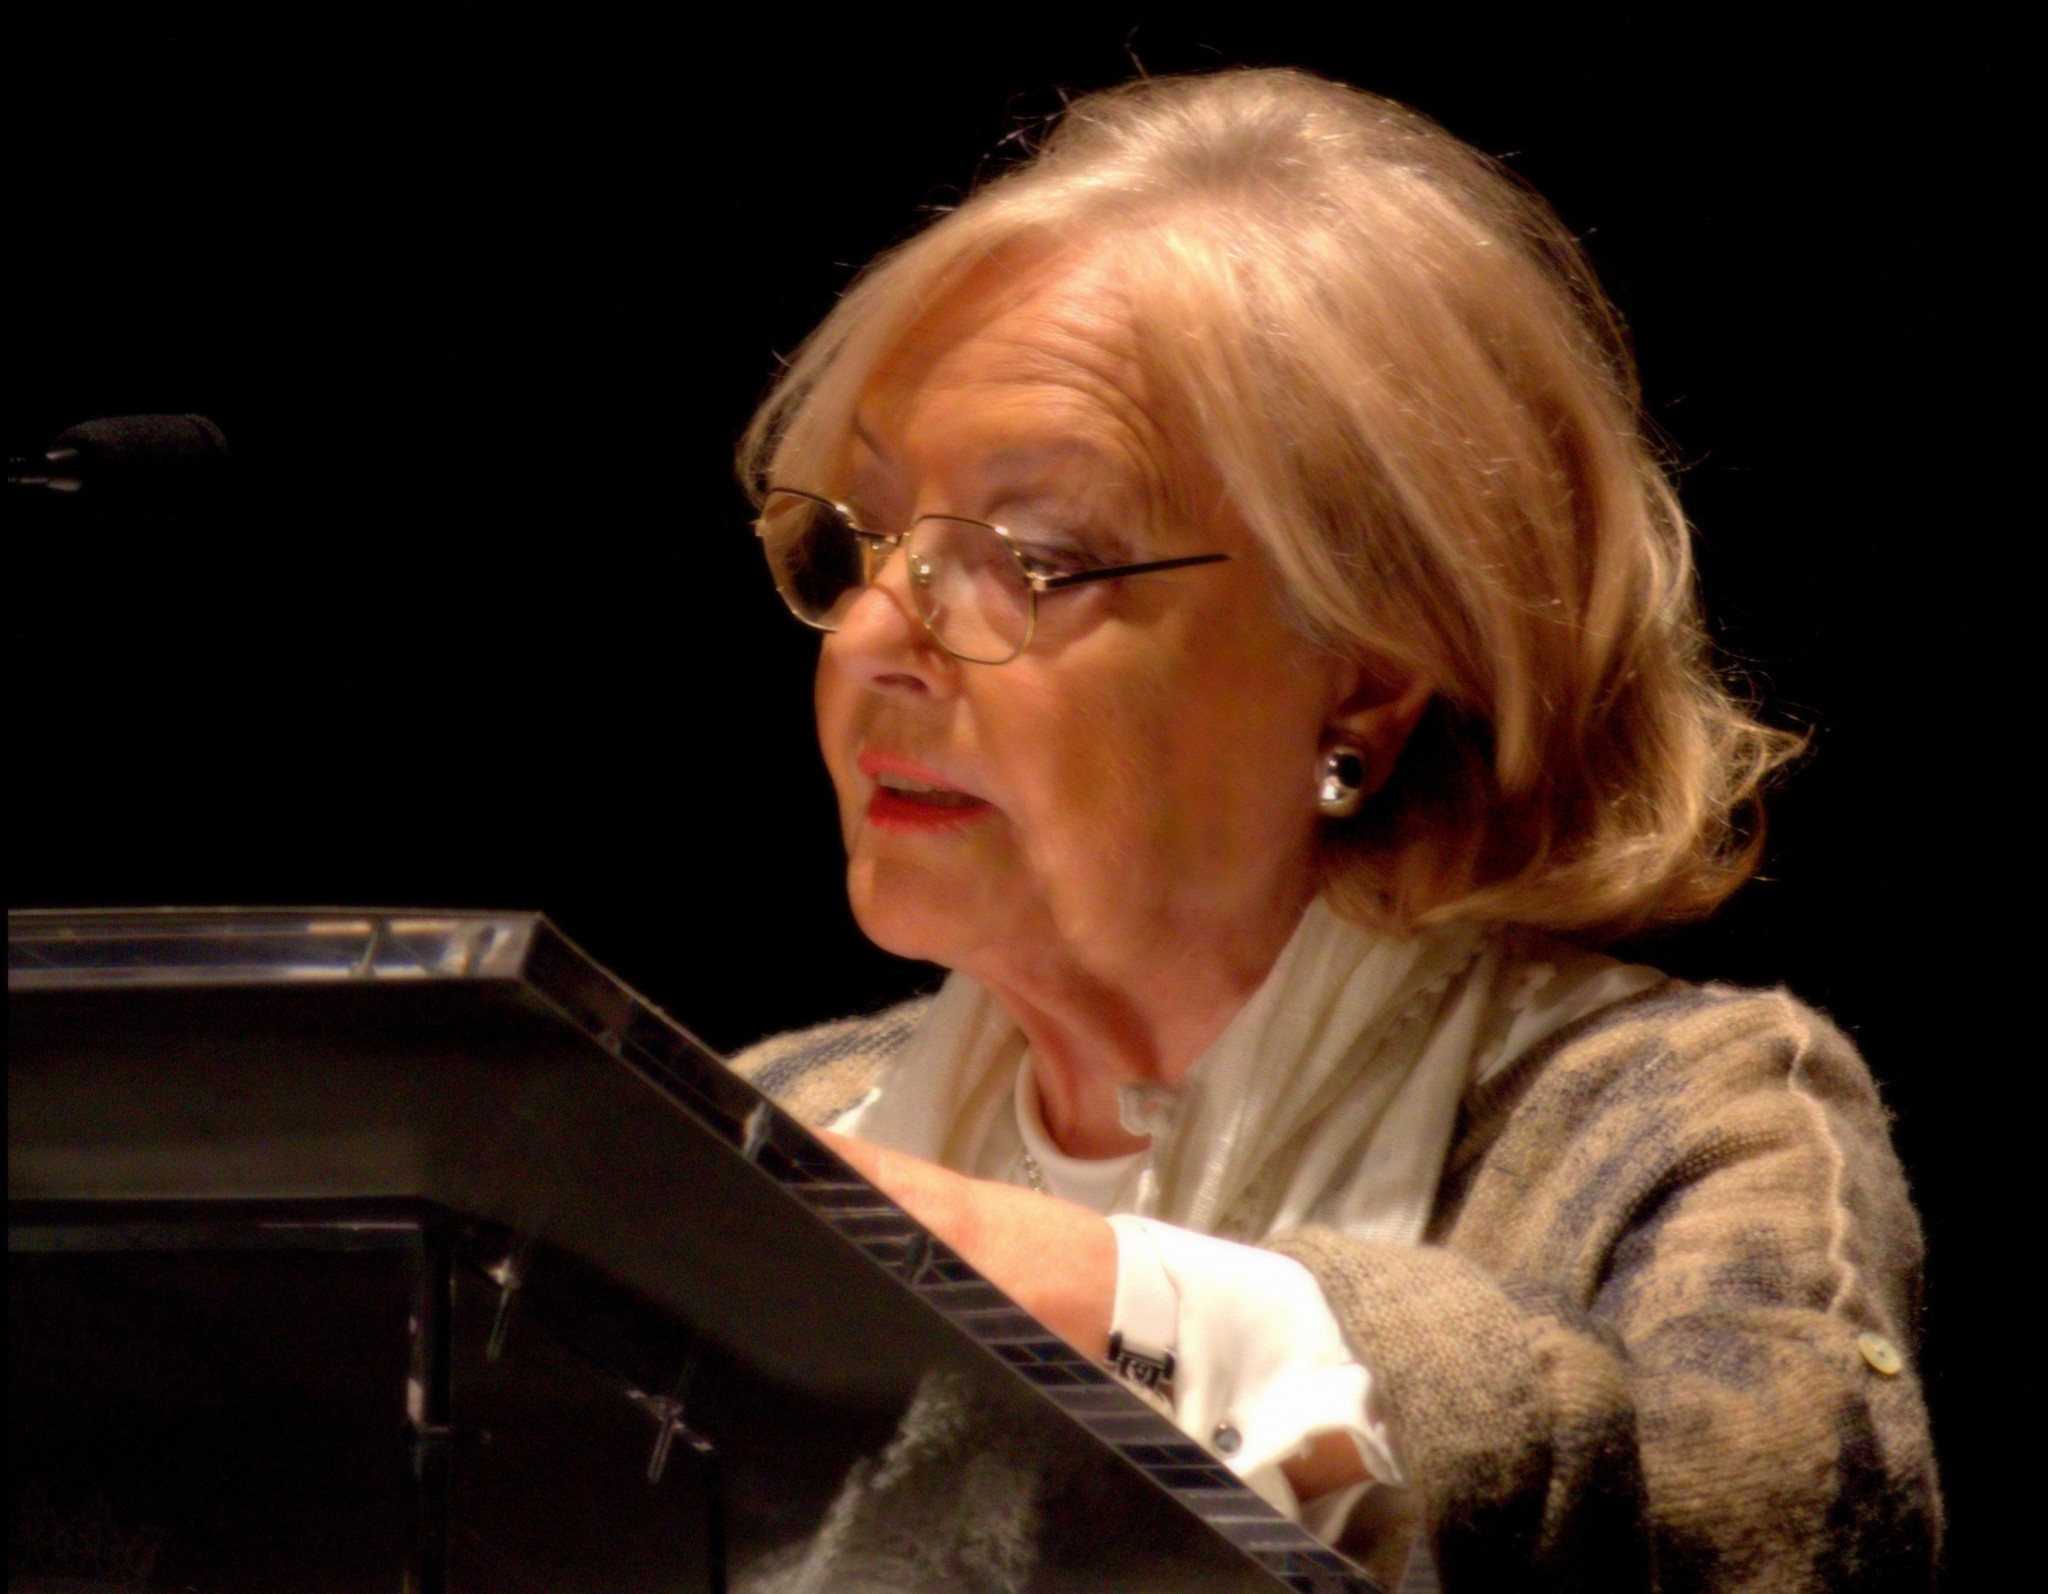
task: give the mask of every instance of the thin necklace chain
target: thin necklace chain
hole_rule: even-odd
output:
[[[1023,1149],[1020,1153],[1027,1183],[1032,1190],[1046,1194],[1048,1187],[1043,1169],[1037,1160],[1028,1149]]]

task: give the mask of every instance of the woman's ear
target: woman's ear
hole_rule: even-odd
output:
[[[1360,791],[1368,797],[1385,786],[1435,690],[1428,677],[1391,666],[1358,666],[1351,672],[1346,695],[1334,706],[1324,726],[1322,751],[1326,754],[1342,746],[1356,750],[1364,767]]]

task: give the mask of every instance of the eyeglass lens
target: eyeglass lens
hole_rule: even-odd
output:
[[[918,612],[934,636],[948,650],[964,658],[997,664],[1014,657],[1030,638],[1033,595],[1017,554],[994,528],[976,522],[933,516],[919,520],[904,539],[910,591]],[[824,629],[835,629],[852,600],[888,551],[877,541],[866,539],[835,506],[795,494],[777,493],[769,496],[761,516],[762,540],[780,591],[799,619]]]
[[[793,612],[808,624],[830,629],[836,626],[839,613],[866,582],[865,557],[861,542],[849,523],[830,505],[797,494],[773,493],[766,499],[759,521],[762,540],[777,586]]]

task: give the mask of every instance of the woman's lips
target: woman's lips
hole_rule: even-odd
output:
[[[955,828],[969,824],[991,809],[992,804],[947,782],[935,772],[890,754],[866,750],[856,760],[857,766],[875,785],[865,813],[870,824],[886,829],[931,831]]]
[[[936,794],[908,793],[878,785],[865,811],[868,823],[879,828],[928,831],[954,828],[971,823],[991,808],[987,802],[960,794]]]

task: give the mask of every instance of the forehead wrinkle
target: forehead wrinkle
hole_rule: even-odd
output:
[[[1103,494],[1147,515],[1160,500],[1162,471],[1141,412],[1110,404],[1068,382],[1056,385],[988,382],[955,388],[932,384],[914,400],[925,416],[907,417],[913,434],[904,441],[921,450],[935,445],[950,471],[982,493],[999,496],[1045,490],[1070,496],[1078,490],[1091,499]],[[947,415],[951,401],[972,393],[985,395],[964,425],[955,425]]]
[[[1164,432],[1145,401],[1146,380],[1128,308],[1100,271],[1054,262],[960,294],[935,309],[874,367],[854,421],[855,433],[884,464],[893,458],[887,443],[905,444],[904,427],[935,400],[976,396],[990,401],[974,418],[989,423],[988,458],[1020,466],[1031,449],[1042,449],[1044,463],[1080,462],[1088,455],[1125,473],[1128,487],[1154,507],[1166,503],[1168,449]]]

